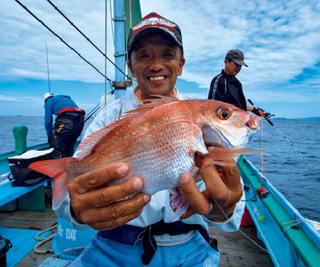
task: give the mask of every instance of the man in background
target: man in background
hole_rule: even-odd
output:
[[[47,93],[44,95],[45,107],[45,127],[47,134],[48,138],[48,142],[50,146],[54,148],[54,152],[53,156],[56,160],[56,158],[65,157],[69,157],[73,156],[74,150],[74,146],[78,137],[80,135],[84,125],[84,117],[85,113],[84,110],[78,108],[74,101],[69,97],[71,96],[59,95],[55,96],[55,95],[51,93]],[[53,124],[53,115],[57,116],[55,120],[54,127]]]
[[[243,66],[249,67],[244,61],[244,56],[243,52],[237,49],[238,50],[230,50],[227,54],[224,61],[225,67],[220,74],[214,77],[210,85],[210,89],[208,99],[212,99],[232,104],[241,109],[246,111],[250,111],[255,114],[259,116],[264,115],[264,110],[250,106],[247,106],[245,97],[243,91],[241,82],[235,77],[240,71]]]

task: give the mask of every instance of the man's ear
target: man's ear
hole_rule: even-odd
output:
[[[183,67],[185,63],[185,58],[182,58],[179,64],[179,67],[178,76],[181,76],[182,74]]]
[[[135,75],[133,67],[130,61],[128,59],[127,64],[127,65],[130,70],[132,77],[135,77]]]

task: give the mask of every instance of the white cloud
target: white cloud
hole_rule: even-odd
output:
[[[142,12],[143,16],[153,11],[178,23],[182,29],[186,63],[181,79],[190,82],[195,82],[202,90],[208,88],[212,78],[219,73],[224,66],[223,62],[226,52],[231,49],[238,48],[244,51],[249,68],[244,68],[238,76],[244,87],[245,94],[260,101],[267,101],[265,95],[273,95],[273,101],[312,101],[319,96],[320,75],[317,65],[320,60],[320,5],[317,1],[295,0],[291,1],[243,0],[212,1],[208,0],[167,0],[157,1],[141,0]],[[51,80],[78,81],[96,83],[103,83],[105,79],[77,56],[24,10],[14,1],[1,1],[0,18],[0,47],[1,51],[0,64],[0,81],[25,78],[47,80],[47,73],[45,45],[45,35],[47,39],[49,54],[50,74]],[[45,1],[25,0],[24,4],[50,27],[103,73],[105,64],[103,56],[97,51]],[[105,44],[104,1],[87,1],[75,0],[69,1],[57,0],[53,2],[81,29],[103,52]],[[109,27],[108,32],[108,55],[112,60],[114,55],[112,32]],[[107,76],[114,80],[114,66],[108,63]],[[110,27],[110,16],[108,12],[108,22]],[[312,70],[312,75],[305,71]]]
[[[38,98],[26,96],[12,96],[5,94],[7,95],[0,94],[0,101],[20,102],[26,102],[28,103],[30,102],[41,103],[39,102],[43,103],[43,98]]]

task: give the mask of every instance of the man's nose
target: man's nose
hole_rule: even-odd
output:
[[[160,57],[153,57],[151,62],[149,66],[149,70],[154,71],[158,71],[162,70],[164,66],[163,61]]]

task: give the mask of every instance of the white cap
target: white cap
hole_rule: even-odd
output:
[[[53,97],[55,95],[52,93],[45,93],[44,96],[44,100],[45,100],[50,97]]]

